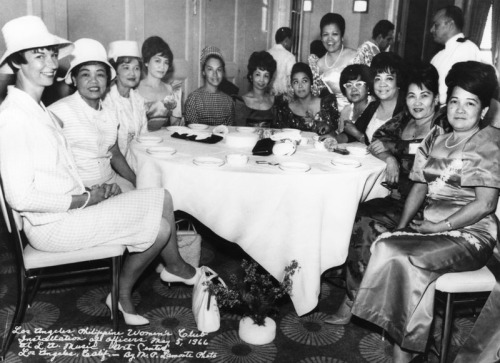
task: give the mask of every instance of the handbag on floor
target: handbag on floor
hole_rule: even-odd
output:
[[[211,294],[206,283],[217,277],[224,286],[227,286],[222,279],[218,278],[218,274],[208,267],[202,265],[201,270],[201,276],[195,284],[193,289],[192,302],[192,308],[198,330],[204,332],[216,332],[220,327],[220,315],[217,303],[216,298],[213,294]]]

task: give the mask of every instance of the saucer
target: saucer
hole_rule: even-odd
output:
[[[204,130],[208,128],[208,125],[204,124],[194,123],[190,124],[189,123],[188,127],[193,130]]]
[[[140,136],[136,138],[137,142],[145,144],[155,144],[160,143],[164,140],[160,137],[156,136]]]
[[[236,127],[236,131],[242,133],[253,133],[255,132],[255,128],[253,127],[242,126],[240,127]]]
[[[180,134],[186,133],[190,131],[190,129],[188,127],[184,126],[168,126],[167,129],[168,131],[177,132]]]
[[[285,171],[294,172],[306,172],[310,170],[311,168],[309,164],[298,162],[283,162],[279,164],[279,168]]]
[[[350,168],[348,169],[356,168],[360,167],[362,165],[361,162],[357,161],[358,160],[353,160],[341,158],[337,158],[332,160],[331,159],[331,164],[337,167],[342,168]]]
[[[215,168],[224,165],[224,160],[219,158],[206,156],[201,156],[203,157],[197,157],[193,159],[193,163],[198,166],[211,167]]]
[[[154,147],[151,147],[146,149],[146,152],[152,155],[159,156],[170,156],[176,153],[176,149],[166,146],[158,146]]]

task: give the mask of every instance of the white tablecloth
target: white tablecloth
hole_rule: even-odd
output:
[[[172,138],[166,129],[149,134],[163,137],[163,142],[157,145],[174,147],[177,151],[173,156],[151,156],[146,150],[153,145],[133,142],[127,158],[131,166],[136,171],[138,188],[163,187],[172,194],[175,209],[187,212],[225,239],[236,243],[279,281],[283,278],[285,268],[293,259],[298,261],[300,269],[294,278],[292,300],[298,315],[303,315],[316,307],[320,290],[320,277],[325,270],[343,264],[346,259],[354,219],[358,204],[365,200],[387,195],[387,190],[380,185],[386,164],[370,155],[361,157],[345,156],[315,149],[312,144],[299,145],[296,153],[291,156],[277,157],[273,155],[266,157],[252,156],[251,149],[228,148],[223,141],[213,145]],[[193,157],[212,156],[223,158],[230,153],[243,153],[249,156],[249,163],[242,167],[224,166],[213,168],[198,166],[193,163]],[[307,172],[285,172],[277,166],[255,164],[255,160],[282,161],[298,161],[310,164],[312,168]],[[354,169],[336,168],[329,161],[338,157],[360,160],[362,166]]]

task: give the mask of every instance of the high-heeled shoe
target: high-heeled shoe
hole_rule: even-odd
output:
[[[150,324],[149,320],[140,315],[127,313],[124,311],[119,301],[118,304],[118,310],[122,313],[124,320],[127,325],[134,326],[141,326]],[[110,311],[111,313],[112,311],[111,304],[111,294],[108,294],[107,298],[106,299],[106,304]],[[111,319],[112,317],[112,313],[111,314]]]
[[[187,285],[194,285],[198,280],[201,275],[201,268],[195,268],[195,273],[193,277],[189,278],[183,278],[179,276],[173,274],[169,272],[165,268],[161,271],[160,275],[160,279],[165,282],[170,283],[177,282],[181,282]]]

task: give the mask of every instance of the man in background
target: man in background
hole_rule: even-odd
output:
[[[394,24],[387,20],[380,20],[373,29],[372,34],[372,39],[366,41],[358,48],[357,53],[352,63],[364,64],[370,67],[373,57],[381,52],[387,51],[392,44],[394,39]]]
[[[456,63],[466,61],[481,61],[481,54],[478,46],[471,41],[466,39],[462,31],[464,23],[464,17],[461,9],[455,6],[448,6],[437,11],[433,18],[432,26],[430,31],[436,43],[446,46],[432,58],[431,62],[436,68],[439,74],[439,96],[441,106],[446,103],[447,90],[445,79],[452,66]]]
[[[277,63],[277,67],[274,79],[271,84],[271,90],[272,94],[276,95],[287,94],[290,83],[291,70],[296,61],[295,56],[290,52],[292,45],[292,30],[287,27],[283,27],[276,30],[275,39],[276,45],[268,50]]]

